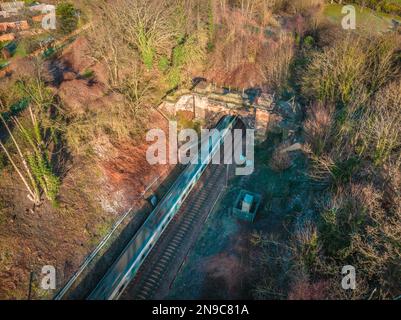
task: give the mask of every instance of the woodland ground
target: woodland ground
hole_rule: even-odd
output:
[[[146,144],[134,145],[132,141],[128,141],[117,154],[106,154],[101,161],[83,157],[75,157],[69,160],[69,168],[63,180],[60,191],[60,205],[54,208],[50,203],[46,203],[32,210],[23,185],[15,176],[13,170],[9,167],[1,172],[0,187],[0,298],[27,299],[30,273],[35,272],[32,298],[38,298],[46,294],[38,288],[39,279],[42,266],[50,264],[56,267],[58,285],[64,283],[80,265],[86,256],[99,242],[119,216],[131,207],[137,211],[147,203],[140,194],[160,175],[160,179],[152,188],[156,188],[170,172],[171,167],[148,166],[148,170],[143,170],[147,165],[145,155],[147,148]],[[68,48],[57,59],[56,64],[49,62],[50,77],[56,77],[54,90],[62,96],[64,101],[68,101],[70,107],[78,110],[84,106],[101,103],[103,92],[99,85],[91,85],[88,79],[78,79],[77,75],[85,71],[88,61],[85,57],[82,41],[77,41],[72,47]],[[151,112],[152,124],[155,128],[167,128],[167,122],[159,113]],[[96,143],[100,154],[109,147],[107,139]]]
[[[52,166],[39,172],[40,199],[35,204],[27,198],[27,191],[6,155],[0,152],[0,299],[26,299],[28,291],[30,272],[34,271],[33,298],[50,297],[38,289],[40,269],[46,263],[56,266],[59,286],[66,281],[122,213],[131,207],[140,208],[146,203],[140,195],[154,179],[169,174],[171,166],[150,166],[145,159],[144,131],[153,127],[167,129],[167,119],[154,109],[166,93],[180,86],[191,87],[193,77],[204,77],[222,87],[245,89],[257,86],[275,95],[278,101],[295,97],[300,106],[296,116],[283,102],[277,110],[278,123],[273,123],[266,142],[256,148],[256,173],[247,179],[235,179],[211,217],[175,284],[170,296],[175,298],[212,297],[316,299],[325,298],[388,299],[399,295],[401,271],[400,234],[399,221],[401,212],[400,179],[400,88],[401,44],[399,30],[388,30],[389,17],[366,9],[359,15],[362,27],[353,32],[340,29],[338,5],[326,7],[324,0],[218,1],[108,0],[92,2],[74,1],[94,22],[93,27],[60,54],[40,64],[29,58],[17,57],[12,66],[12,76],[0,80],[1,114],[17,114],[9,122],[26,155],[31,156],[30,143],[18,125],[17,120],[33,125],[32,130],[39,138],[40,159],[50,153]],[[264,197],[254,225],[237,221],[230,213],[230,206],[240,188],[258,192]],[[339,271],[344,264],[357,264],[361,269],[361,284],[355,292],[345,293],[339,286]],[[30,99],[42,126],[38,129],[24,103],[27,89],[37,89],[31,82],[42,71],[39,83],[39,98],[51,96],[51,101]],[[303,151],[286,156],[280,155],[283,143],[307,141]],[[18,153],[2,123],[0,138],[15,159]],[[51,195],[47,184],[49,177],[59,188]],[[199,126],[182,117],[183,125]],[[37,165],[30,156],[30,167],[38,171]]]

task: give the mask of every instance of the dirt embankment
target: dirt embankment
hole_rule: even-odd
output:
[[[106,134],[99,134],[92,142],[92,146],[97,158],[97,164],[101,170],[101,180],[107,185],[109,202],[115,197],[121,209],[127,209],[146,189],[158,177],[165,174],[172,168],[168,165],[162,166],[150,165],[146,159],[146,151],[149,145],[144,137],[134,140],[127,139],[111,142]],[[107,78],[107,70],[102,64],[96,63],[90,58],[88,44],[84,38],[80,38],[65,51],[60,60],[62,65],[59,69],[63,70],[62,79],[57,91],[69,112],[76,114],[89,113],[97,109],[107,110],[117,104],[124,103],[121,95],[109,91],[106,86]],[[168,124],[166,119],[153,109],[148,109],[146,129],[159,128],[168,133]],[[94,75],[88,79],[82,76],[88,71]]]
[[[33,209],[20,182],[12,168],[8,167],[0,173],[0,299],[27,299],[30,273],[34,271],[33,286],[33,298],[39,298],[43,293],[38,290],[41,276],[41,268],[45,265],[52,265],[56,267],[58,284],[65,282],[79,266],[87,254],[92,250],[114,221],[127,209],[141,207],[145,202],[141,196],[149,184],[159,177],[169,173],[171,166],[150,166],[146,159],[147,143],[142,139],[136,141],[127,139],[117,142],[111,142],[107,135],[98,134],[90,143],[94,152],[89,156],[69,152],[65,177],[63,176],[58,209],[45,202]],[[104,67],[92,61],[86,51],[88,47],[84,39],[80,38],[62,53],[60,58],[49,63],[49,78],[53,83],[55,93],[61,98],[64,114],[86,114],[122,101],[122,97],[116,94],[108,94],[105,84],[107,77]],[[148,110],[148,128],[160,128],[167,131],[167,121],[155,111]],[[83,76],[89,69],[95,75],[91,77]]]

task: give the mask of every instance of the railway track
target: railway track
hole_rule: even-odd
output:
[[[153,299],[161,286],[168,287],[174,279],[175,275],[185,258],[186,253],[190,249],[192,241],[190,240],[195,240],[200,231],[199,226],[203,224],[217,199],[220,190],[224,185],[224,179],[226,172],[226,166],[222,165],[209,165],[203,176],[184,202],[178,213],[157,242],[149,255],[145,260],[134,279],[122,295],[121,299],[133,299],[140,300]]]
[[[88,297],[88,300],[121,299],[152,299],[157,291],[156,297],[166,297],[169,291],[167,287],[172,283],[192,245],[201,231],[204,221],[216,202],[224,185],[224,172],[229,172],[224,165],[209,165],[218,151],[225,159],[225,152],[235,150],[237,146],[231,146],[235,149],[220,148],[226,138],[228,138],[226,129],[231,130],[237,125],[245,125],[235,116],[224,116],[218,123],[209,140],[202,140],[200,158],[201,162],[194,163],[187,166],[166,195],[151,213],[125,248]],[[206,154],[207,158],[202,157]]]

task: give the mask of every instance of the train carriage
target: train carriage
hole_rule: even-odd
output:
[[[234,125],[237,119],[232,116],[226,116],[220,120],[216,127],[217,131],[212,131],[212,137],[207,137],[207,141],[201,141],[201,151],[196,162],[188,165],[173,185],[167,194],[152,212],[109,270],[89,296],[88,299],[93,300],[108,300],[118,298],[135,275],[152,248],[172,219],[178,211],[181,205],[208,165],[213,157],[220,149],[220,145],[222,144],[227,133]],[[203,160],[202,155],[207,155]]]

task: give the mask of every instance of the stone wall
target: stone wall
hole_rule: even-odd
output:
[[[167,99],[158,107],[165,113],[171,116],[175,116],[180,111],[193,112],[194,118],[202,120],[208,127],[212,127],[225,115],[238,115],[248,128],[255,129],[255,136],[257,141],[263,141],[266,137],[267,130],[271,112],[273,108],[273,98],[266,95],[260,98],[257,106],[249,106],[241,96],[232,94],[226,95],[212,94],[186,93],[175,99]]]

